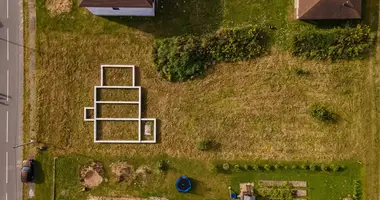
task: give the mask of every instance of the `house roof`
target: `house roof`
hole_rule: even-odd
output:
[[[153,0],[79,0],[79,7],[116,7],[120,8],[124,7],[141,8],[151,8],[153,5]]]
[[[361,19],[361,8],[362,10],[361,0],[296,0],[296,11],[297,19],[306,20],[313,20],[334,19]]]

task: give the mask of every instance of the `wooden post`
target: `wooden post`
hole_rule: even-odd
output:
[[[55,200],[55,182],[56,168],[56,161],[57,157],[54,157],[53,173],[53,186],[52,190],[53,188],[52,196],[52,200]]]

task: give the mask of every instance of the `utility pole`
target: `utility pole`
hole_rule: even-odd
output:
[[[13,147],[14,149],[19,147],[31,144],[35,143],[39,143],[38,142],[37,140],[30,140],[30,142],[18,145],[17,145]]]

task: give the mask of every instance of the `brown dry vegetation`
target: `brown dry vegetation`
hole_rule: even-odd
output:
[[[72,8],[72,0],[46,0],[46,6],[49,12],[49,14],[53,16],[61,14],[70,12]]]
[[[149,44],[152,40],[148,36],[131,39],[108,35],[97,36],[99,39],[106,36],[107,40],[100,39],[94,40],[87,36],[53,32],[41,36],[41,48],[44,55],[41,60],[39,72],[39,95],[39,115],[40,124],[45,124],[40,131],[40,137],[49,142],[55,143],[59,139],[59,145],[65,149],[65,153],[90,151],[104,155],[127,152],[131,154],[148,153],[153,154],[157,152],[166,153],[171,156],[186,156],[205,159],[275,159],[339,160],[358,158],[366,149],[362,133],[368,131],[366,112],[369,108],[369,90],[367,80],[367,61],[314,62],[296,59],[283,52],[273,50],[271,55],[253,61],[218,65],[203,79],[174,84],[160,78],[151,63]],[[83,122],[83,106],[92,105],[93,98],[92,87],[99,84],[100,63],[135,64],[140,68],[141,78],[141,86],[147,89],[147,105],[146,112],[148,117],[155,117],[161,120],[159,145],[129,145],[127,150],[123,145],[96,145],[92,143],[92,123]],[[309,106],[316,102],[321,103],[341,117],[336,124],[325,124],[311,118],[308,113]],[[210,137],[221,145],[219,152],[199,154],[196,149],[196,141],[205,137]],[[293,73],[293,68],[302,68],[311,73],[306,76],[298,76]],[[112,47],[129,45],[127,49],[120,48],[119,51],[108,52]],[[47,130],[55,128],[54,140]],[[239,146],[251,147],[248,149],[236,148]],[[92,48],[99,46],[103,48]]]

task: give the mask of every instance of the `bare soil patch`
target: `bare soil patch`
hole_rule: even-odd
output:
[[[125,162],[118,162],[116,163],[112,163],[110,166],[112,172],[115,178],[114,181],[117,182],[122,182],[124,181],[130,183],[134,180],[135,176],[134,167]]]
[[[70,12],[72,8],[72,0],[46,0],[46,6],[48,10],[50,15],[55,16],[61,14]]]

